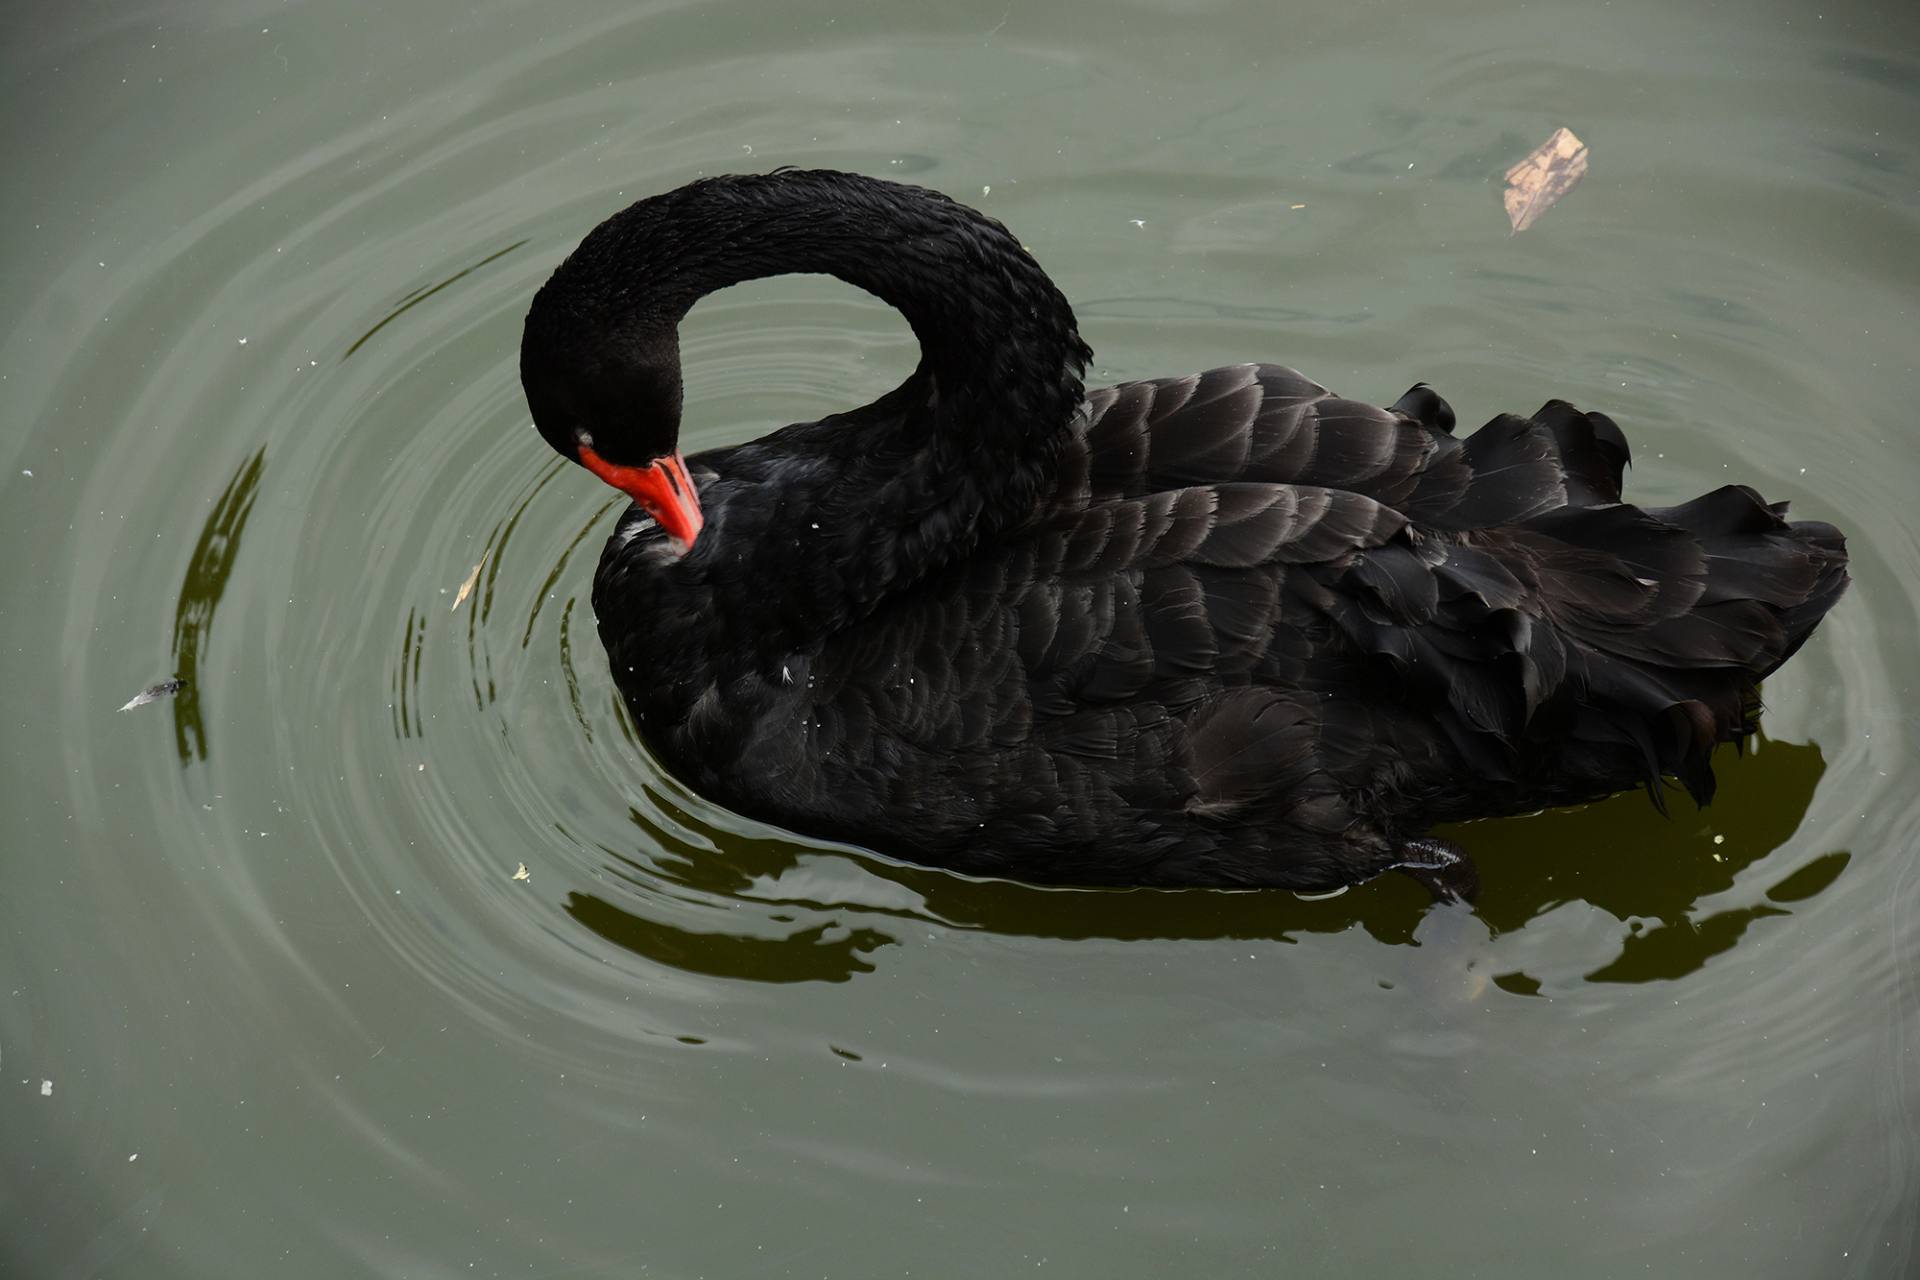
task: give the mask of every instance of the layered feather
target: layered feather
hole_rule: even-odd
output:
[[[1639,510],[1621,498],[1629,445],[1613,421],[1559,401],[1456,435],[1454,410],[1422,384],[1385,409],[1342,398],[1286,368],[1250,364],[1082,393],[1088,352],[1068,301],[1006,227],[935,192],[830,170],[711,177],[636,203],[596,228],[533,300],[522,344],[522,377],[540,434],[560,453],[644,469],[677,449],[682,405],[677,325],[698,297],[746,279],[798,271],[832,273],[898,308],[922,345],[914,374],[875,403],[689,460],[706,526],[683,556],[636,506],[621,520],[595,575],[594,604],[616,681],[643,735],[667,765],[704,793],[765,820],[961,870],[1063,883],[1332,886],[1376,875],[1434,823],[1581,800],[1673,777],[1702,802],[1713,793],[1712,749],[1752,727],[1759,681],[1795,651],[1846,587],[1844,538],[1734,485],[1673,508]]]
[[[1094,391],[1060,450],[1053,485],[1028,520],[950,568],[887,596],[870,614],[795,641],[782,634],[782,591],[750,555],[712,553],[708,591],[647,597],[643,583],[687,570],[623,529],[603,566],[595,604],[624,689],[663,756],[704,790],[751,814],[963,870],[1060,883],[1330,885],[1360,881],[1392,863],[1402,842],[1439,821],[1520,812],[1645,785],[1660,804],[1670,776],[1703,803],[1713,795],[1712,749],[1751,730],[1758,681],[1791,654],[1846,586],[1844,539],[1828,525],[1789,522],[1750,490],[1732,485],[1675,508],[1644,510],[1620,502],[1628,444],[1611,420],[1552,401],[1528,419],[1507,415],[1457,437],[1450,407],[1421,387],[1388,410],[1339,398],[1290,370],[1257,364]],[[734,531],[721,548],[805,546],[790,443],[779,437],[693,459],[712,528]],[[665,678],[658,638],[672,626],[709,639],[700,675]]]

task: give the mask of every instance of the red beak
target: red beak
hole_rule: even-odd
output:
[[[586,444],[578,446],[579,460],[599,478],[636,500],[680,546],[682,554],[690,547],[705,523],[697,495],[681,454],[677,451],[643,467],[629,467],[608,462]]]

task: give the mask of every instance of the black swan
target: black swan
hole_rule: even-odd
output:
[[[1669,775],[1702,804],[1713,794],[1712,750],[1754,730],[1758,682],[1795,652],[1848,584],[1844,537],[1734,484],[1673,508],[1641,509],[1620,501],[1628,444],[1613,420],[1553,400],[1528,419],[1504,414],[1461,439],[1450,406],[1422,383],[1386,409],[1339,398],[1287,368],[1252,364],[1083,392],[1087,348],[1067,300],[1005,227],[939,193],[836,171],[711,177],[632,205],[593,230],[536,295],[526,320],[520,372],[534,422],[551,447],[633,498],[600,559],[592,599],[614,679],[650,749],[690,786],[747,816],[962,872],[1053,884],[1337,888],[1400,868],[1441,896],[1471,897],[1478,880],[1464,853],[1428,835],[1433,824],[1583,802],[1643,784],[1659,804]],[[923,352],[911,377],[873,404],[682,459],[678,323],[701,296],[743,280],[787,273],[830,273],[903,312]]]

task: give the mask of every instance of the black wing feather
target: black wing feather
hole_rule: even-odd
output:
[[[1662,804],[1661,778],[1676,777],[1700,801],[1712,796],[1711,749],[1751,728],[1757,681],[1793,651],[1846,585],[1844,539],[1827,525],[1791,524],[1749,490],[1730,487],[1673,508],[1642,510],[1619,502],[1627,442],[1612,421],[1553,400],[1530,419],[1505,415],[1462,437],[1444,400],[1418,386],[1388,410],[1342,399],[1285,368],[1249,365],[1093,392],[1063,452],[1053,500],[1014,535],[888,605],[811,656],[804,693],[785,694],[807,751],[741,761],[732,791],[759,813],[827,834],[874,838],[956,869],[1058,882],[1330,886],[1362,879],[1392,862],[1398,841],[1437,822],[1589,799],[1642,782]]]

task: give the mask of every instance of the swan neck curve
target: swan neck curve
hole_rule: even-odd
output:
[[[725,451],[721,487],[701,494],[718,506],[701,538],[707,557],[739,557],[750,547],[809,547],[805,564],[778,564],[753,599],[732,604],[754,614],[751,649],[768,651],[858,621],[889,596],[968,556],[982,541],[1034,517],[1056,487],[1058,462],[1082,399],[1082,374],[1091,352],[1080,339],[1071,306],[1029,254],[999,223],[931,191],[839,172],[789,172],[709,179],[638,203],[596,228],[554,275],[530,311],[522,370],[530,388],[597,388],[595,448],[619,463],[638,463],[678,446],[681,383],[676,328],[698,298],[735,283],[778,274],[826,273],[880,297],[903,314],[922,345],[921,361],[905,383],[876,402]],[[675,580],[687,587],[706,561],[697,542]],[[639,628],[653,629],[636,593],[621,611]],[[608,433],[624,430],[627,457],[610,452]]]
[[[588,332],[599,349],[580,362],[602,369],[629,366],[616,381],[644,389],[677,431],[681,404],[677,326],[700,297],[737,283],[780,274],[829,274],[879,297],[902,313],[922,346],[920,369],[938,409],[948,428],[981,437],[972,444],[1013,444],[1064,429],[1082,395],[1081,375],[1090,353],[1080,339],[1071,306],[1033,259],[999,223],[929,190],[831,171],[787,171],[706,179],[635,204],[591,232],[541,292],[528,325],[555,348],[579,347]]]

